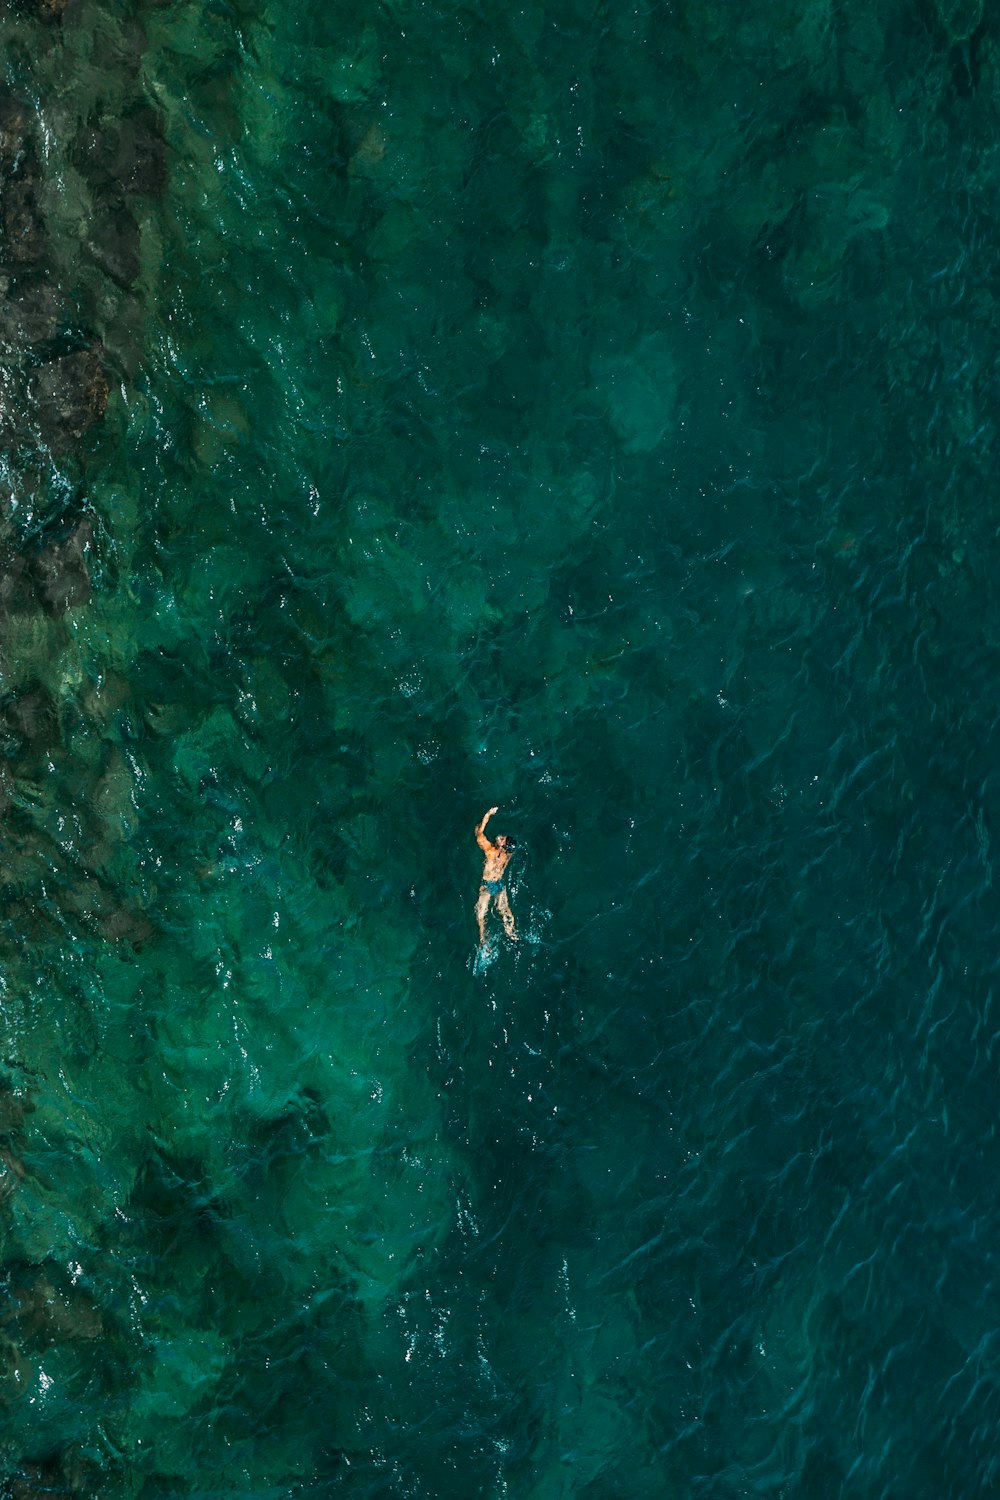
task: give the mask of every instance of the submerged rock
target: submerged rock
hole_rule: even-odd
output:
[[[67,1485],[61,1469],[54,1460],[39,1462],[25,1462],[17,1473],[9,1479],[3,1493],[9,1494],[11,1500],[60,1500],[71,1495],[72,1491]]]
[[[0,571],[0,618],[15,615],[22,615],[37,607],[37,590],[28,559],[19,554],[4,559]]]
[[[90,348],[59,357],[41,366],[35,377],[34,394],[39,424],[44,438],[55,447],[64,447],[78,439],[105,415],[109,391],[108,383],[98,351]]]
[[[2,236],[2,257],[8,264],[21,267],[35,263],[41,258],[45,239],[45,229],[37,197],[36,182],[39,172],[39,162],[32,127],[32,117],[26,106],[8,94],[0,99],[0,232]]]
[[[0,1199],[7,1198],[27,1176],[25,1165],[18,1151],[18,1143],[26,1114],[34,1108],[27,1095],[17,1093],[7,1079],[0,1079]]]
[[[44,225],[38,205],[35,184],[31,173],[23,168],[0,185],[0,216],[2,223],[4,260],[11,265],[21,267],[35,264],[41,259],[45,241]]]
[[[100,878],[81,871],[80,876],[63,892],[62,901],[64,910],[72,913],[106,940],[113,943],[126,942],[135,950],[142,949],[155,935],[155,928],[142,911],[123,901]]]
[[[164,192],[167,180],[166,149],[160,116],[150,107],[143,105],[124,118],[120,123],[119,146],[113,169],[116,180],[128,191],[148,197],[158,197]]]
[[[57,740],[59,728],[57,709],[50,693],[39,683],[35,682],[16,695],[8,699],[0,707],[0,732],[14,753],[11,758],[18,759],[31,752],[43,752]]]
[[[85,1291],[73,1284],[57,1286],[56,1282],[66,1280],[55,1266],[47,1269],[23,1266],[11,1275],[7,1285],[8,1304],[3,1314],[3,1322],[16,1324],[21,1336],[41,1341],[88,1341],[97,1337],[103,1329],[103,1318],[100,1310]]]
[[[28,0],[27,8],[41,20],[52,21],[61,19],[72,0]]]
[[[99,918],[96,924],[98,932],[109,942],[127,942],[133,949],[138,950],[145,946],[155,935],[155,927],[143,913],[119,906]]]
[[[41,280],[22,281],[0,276],[0,343],[20,348],[56,339],[60,326],[60,310],[57,293],[49,283]]]
[[[122,194],[134,194],[147,197],[159,197],[165,189],[167,180],[166,149],[160,117],[151,107],[142,103],[120,119],[87,125],[76,140],[74,152],[78,165],[98,195],[120,199]]]
[[[9,95],[0,96],[0,173],[8,173],[14,170],[19,161],[23,156],[29,144],[29,114],[27,108],[19,101]]]
[[[23,1162],[11,1151],[10,1147],[4,1144],[0,1144],[0,1200],[8,1198],[25,1178],[27,1174]]]
[[[44,549],[32,562],[32,571],[42,604],[49,613],[59,614],[90,601],[92,589],[87,557],[93,543],[93,528],[89,520],[85,519],[78,523],[68,536]]]
[[[34,1110],[34,1105],[27,1094],[16,1092],[8,1080],[0,1080],[0,1139],[7,1139],[19,1131],[24,1122],[26,1115]]]
[[[136,221],[124,203],[116,203],[97,219],[89,241],[89,248],[96,262],[104,272],[124,290],[130,289],[138,278],[140,266],[139,256],[140,234]]]

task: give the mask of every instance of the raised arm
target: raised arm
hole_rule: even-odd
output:
[[[494,813],[499,809],[495,806],[486,812],[482,819],[475,829],[475,837],[477,843],[484,853],[488,854],[492,851],[494,847],[486,837],[484,832],[486,824]]]

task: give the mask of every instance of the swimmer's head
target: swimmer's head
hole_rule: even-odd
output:
[[[497,836],[497,845],[508,852],[513,852],[516,846],[515,840],[506,834],[502,834]]]

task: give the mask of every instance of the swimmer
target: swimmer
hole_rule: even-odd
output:
[[[485,943],[485,920],[491,901],[495,901],[496,908],[501,915],[507,936],[513,941],[518,941],[505,883],[506,867],[515,849],[515,840],[505,834],[498,835],[494,844],[485,835],[485,827],[489,819],[499,810],[493,806],[484,816],[475,831],[476,840],[486,857],[476,910],[481,946]]]

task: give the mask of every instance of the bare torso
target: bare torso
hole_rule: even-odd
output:
[[[482,878],[483,883],[500,879],[512,856],[510,852],[495,845],[491,845],[486,855]]]

